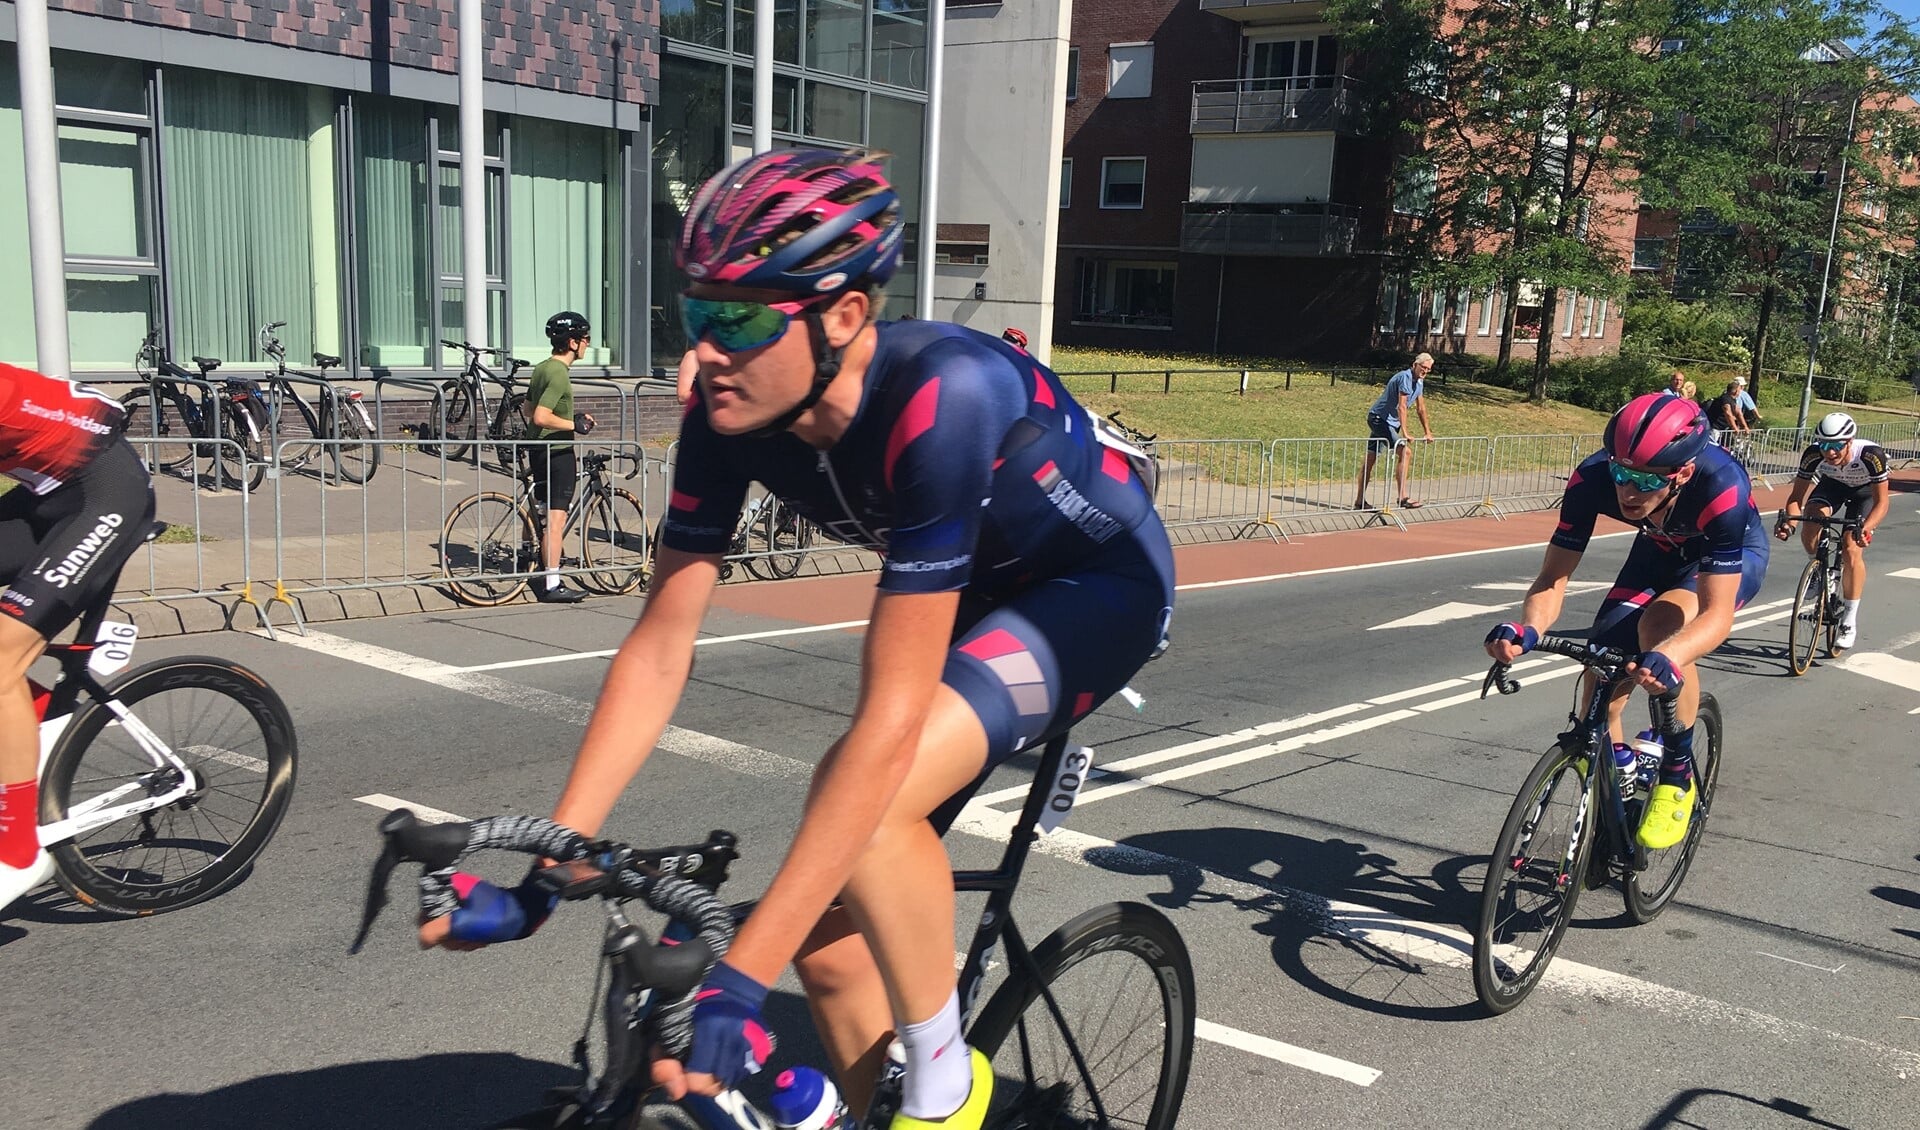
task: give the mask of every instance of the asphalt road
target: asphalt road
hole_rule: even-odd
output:
[[[1533,574],[1538,547],[1183,591],[1172,653],[1137,679],[1144,712],[1111,702],[1078,731],[1116,774],[1091,783],[1068,825],[1032,860],[1014,910],[1031,938],[1108,899],[1147,901],[1168,911],[1194,954],[1202,1032],[1181,1126],[1912,1127],[1920,1079],[1920,816],[1914,712],[1920,712],[1920,496],[1902,492],[1870,555],[1872,575],[1858,649],[1795,680],[1782,661],[1798,548],[1777,545],[1772,573],[1706,676],[1729,715],[1728,751],[1708,839],[1679,900],[1654,924],[1628,929],[1617,891],[1588,892],[1547,984],[1511,1015],[1486,1019],[1475,1006],[1463,932],[1475,913],[1485,857],[1520,780],[1563,723],[1573,681],[1543,665],[1516,697],[1479,701],[1480,637]],[[0,920],[0,1127],[469,1127],[535,1104],[543,1087],[559,1083],[589,1001],[599,916],[571,906],[533,940],[472,955],[417,952],[403,911],[389,911],[366,954],[346,957],[375,844],[373,793],[465,816],[548,810],[606,663],[572,653],[615,647],[638,604],[625,600],[344,623],[295,644],[233,634],[154,641],[144,655],[213,651],[249,663],[285,695],[300,726],[300,777],[293,810],[250,880],[208,905],[143,921],[103,921],[46,890]],[[795,822],[808,767],[845,724],[857,682],[858,630],[822,629],[808,582],[794,582],[787,617],[716,610],[678,726],[695,733],[653,759],[608,826],[638,842],[688,842],[719,826],[741,832],[745,855],[728,892],[744,898],[762,889]],[[997,856],[993,812],[981,807],[949,839],[957,862],[982,867]],[[785,1055],[813,1056],[790,977],[771,1005]],[[1609,581],[1628,539],[1596,539],[1579,580]],[[1023,780],[1014,766],[986,787],[998,812],[1016,811]],[[1582,627],[1602,593],[1592,584],[1571,601],[1564,626]]]

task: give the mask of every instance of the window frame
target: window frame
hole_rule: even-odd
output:
[[[1071,203],[1074,159],[1070,157],[1063,157],[1061,161],[1060,180],[1060,186],[1057,205],[1060,210],[1065,210],[1069,208]]]
[[[1080,66],[1080,48],[1076,46],[1069,46],[1065,71],[1065,102],[1072,103],[1078,100],[1081,75]]]
[[[1141,210],[1145,208],[1148,159],[1145,155],[1132,156],[1103,157],[1101,168],[1100,206],[1101,210]],[[1133,204],[1114,204],[1109,202],[1109,190],[1111,186],[1110,173],[1111,167],[1118,162],[1137,162],[1140,169],[1140,202]]]
[[[1151,99],[1153,94],[1154,45],[1152,41],[1108,43],[1108,72],[1105,95],[1106,99],[1135,100]],[[1144,88],[1136,92],[1131,92],[1136,82],[1129,77],[1136,66],[1145,65],[1145,78],[1139,82]],[[1128,59],[1116,58],[1116,50],[1140,53]],[[1127,92],[1117,91],[1125,83]]]

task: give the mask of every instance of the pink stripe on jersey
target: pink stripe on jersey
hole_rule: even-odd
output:
[[[958,650],[984,661],[1027,650],[1022,642],[1007,629],[996,629],[961,646]]]
[[[1696,519],[1696,527],[1703,530],[1714,520],[1734,507],[1738,501],[1738,486],[1729,486],[1726,490],[1709,502],[1702,510]]]
[[[934,377],[913,395],[897,421],[889,437],[883,463],[883,480],[890,491],[893,487],[893,475],[896,461],[910,443],[932,427],[936,419],[940,378]]]
[[[1110,448],[1104,448],[1103,452],[1102,471],[1112,478],[1123,483],[1128,481],[1130,474],[1130,465],[1125,457],[1118,452]]]
[[[1050,408],[1058,406],[1056,400],[1041,370],[1036,368],[1033,372],[1035,384],[1034,403]]]
[[[676,489],[671,492],[669,502],[671,509],[686,512],[696,511],[701,503],[701,499]]]

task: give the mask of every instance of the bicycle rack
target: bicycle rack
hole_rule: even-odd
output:
[[[633,437],[627,428],[630,417],[637,421],[637,413],[630,410],[629,399],[632,394],[627,389],[613,381],[597,378],[576,377],[571,379],[571,383],[577,387],[587,386],[610,389],[617,395],[619,403],[619,420],[617,438],[623,441]]]
[[[269,438],[274,457],[266,473],[268,478],[278,478],[281,474],[282,409],[283,394],[273,385],[276,380],[318,386],[323,406],[331,410],[330,418],[337,422],[340,418],[340,396],[332,381],[304,372],[282,366],[277,372],[264,373],[259,383],[270,407],[269,420]],[[324,442],[338,439],[334,437],[315,435],[313,439]],[[318,475],[323,480],[329,477],[324,469]]]
[[[204,395],[198,405],[210,430],[207,436],[188,436],[185,442],[196,448],[194,456],[198,460],[197,440],[210,440],[216,448],[225,438],[223,430],[223,413],[217,410],[221,402],[221,393],[212,379],[183,374],[178,365],[169,360],[156,364],[156,369],[165,368],[173,371],[160,372],[135,380],[132,384],[145,386],[153,391],[154,430],[150,433],[137,433],[138,437],[158,442],[164,438],[158,432],[160,414],[163,410],[159,385],[165,383],[199,387]],[[223,490],[222,476],[216,473],[212,475],[212,490]],[[198,488],[198,473],[196,468],[193,478]]]

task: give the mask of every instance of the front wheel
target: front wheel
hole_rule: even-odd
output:
[[[1479,917],[1473,939],[1472,962],[1475,987],[1482,1005],[1495,1015],[1506,1012],[1524,1000],[1544,974],[1572,916],[1594,842],[1588,757],[1571,753],[1556,745],[1537,763],[1514,801],[1488,861]]]
[[[152,387],[133,389],[121,401],[125,415],[124,435],[134,444],[151,472],[158,471],[180,474],[192,469],[197,454],[190,424],[181,415],[176,405],[157,393]]]
[[[771,503],[765,508],[766,538],[770,555],[766,559],[766,567],[774,579],[791,578],[797,574],[812,542],[812,526],[787,505]]]
[[[337,474],[342,481],[355,484],[364,484],[373,477],[381,461],[381,447],[376,440],[374,424],[365,406],[358,399],[346,399],[339,403],[337,409],[331,409],[328,430],[334,442],[332,457]]]
[[[1825,567],[1817,558],[1807,561],[1796,590],[1790,619],[1789,662],[1792,673],[1797,676],[1802,675],[1810,668],[1825,617],[1826,587]]]
[[[583,582],[602,594],[621,595],[633,591],[645,578],[649,560],[649,536],[644,511],[638,498],[626,489],[612,488],[606,494],[589,497],[581,522],[581,558],[589,572],[583,575]]]
[[[440,548],[444,574],[448,578],[450,594],[458,601],[476,607],[495,607],[516,597],[526,588],[528,575],[539,562],[538,536],[530,516],[513,497],[497,492],[481,492],[455,505],[444,525]]]
[[[295,783],[296,741],[292,719],[280,697],[250,670],[220,658],[189,656],[149,663],[106,684],[107,699],[88,703],[74,718],[51,753],[43,775],[40,814],[43,823],[90,815],[101,818],[146,796],[170,792],[181,784],[180,770],[170,762],[160,765],[135,735],[136,724],[121,719],[107,703],[115,701],[190,772],[193,788],[169,806],[88,827],[72,839],[50,847],[60,884],[79,901],[117,915],[142,916],[181,908],[209,899],[238,883],[274,834],[290,800]]]
[[[1050,935],[1032,952],[1033,970],[1016,967],[991,998],[969,1036],[969,1043],[992,1060],[998,1082],[985,1126],[998,1129],[1103,1126],[1167,1130],[1176,1124],[1186,1087],[1195,1036],[1194,981],[1189,951],[1172,923],[1157,910],[1136,903],[1115,903],[1089,910]]]
[[[459,462],[474,450],[474,441],[477,431],[477,412],[475,394],[471,385],[462,380],[446,381],[442,388],[442,397],[430,411],[434,414],[426,429],[432,437],[418,445],[426,454],[442,456],[449,462]]]
[[[1702,693],[1692,736],[1697,794],[1694,809],[1686,835],[1682,841],[1670,848],[1650,852],[1646,871],[1629,871],[1624,889],[1627,913],[1637,923],[1645,924],[1658,915],[1676,894],[1688,871],[1707,823],[1723,748],[1722,716],[1713,695]]]
[[[251,492],[257,489],[263,480],[271,455],[267,438],[269,430],[264,410],[257,398],[250,398],[245,402],[226,401],[224,411],[224,425],[226,433],[214,447],[215,461],[221,481],[225,484]]]

